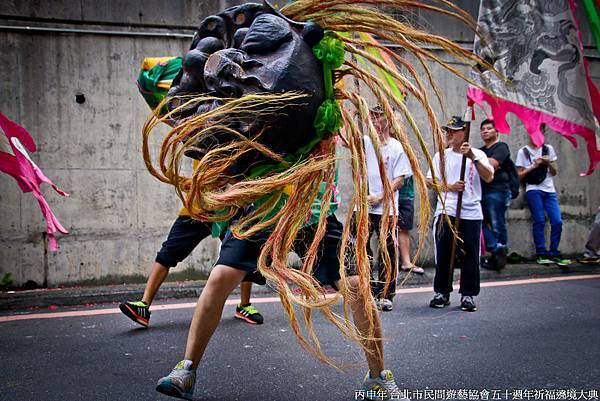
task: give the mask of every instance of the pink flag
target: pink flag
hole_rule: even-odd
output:
[[[573,0],[531,1],[481,0],[479,13],[478,28],[481,38],[475,38],[474,52],[485,59],[509,81],[505,82],[492,72],[482,69],[474,71],[472,77],[483,89],[470,86],[467,96],[481,106],[485,103],[489,104],[498,132],[508,133],[510,128],[506,120],[507,113],[514,113],[523,123],[534,143],[541,145],[545,138],[540,128],[543,124],[566,137],[576,147],[575,134],[585,139],[590,162],[586,174],[591,174],[600,162],[600,151],[596,143],[596,119],[600,120],[600,96],[589,75],[576,19]]]
[[[57,243],[53,233],[60,232],[68,235],[68,231],[61,225],[56,217],[51,210],[47,202],[41,192],[40,186],[43,182],[51,185],[56,192],[63,196],[70,196],[62,191],[49,179],[48,179],[30,157],[27,151],[36,152],[36,145],[31,136],[23,127],[8,119],[5,115],[0,112],[0,127],[7,138],[13,154],[0,151],[0,171],[8,174],[14,177],[23,192],[32,192],[39,204],[46,221],[49,244],[51,251],[57,251]]]

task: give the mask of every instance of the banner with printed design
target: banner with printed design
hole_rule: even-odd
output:
[[[586,174],[591,174],[600,162],[600,154],[596,140],[597,122],[600,118],[600,94],[589,76],[578,25],[574,15],[575,7],[573,0],[481,0],[478,22],[479,37],[475,40],[474,51],[493,66],[502,76],[486,68],[475,68],[471,77],[480,87],[472,86],[468,89],[468,98],[481,106],[488,104],[498,132],[509,133],[511,129],[506,120],[507,113],[514,113],[523,123],[534,143],[541,145],[545,139],[541,128],[545,125],[564,136],[577,146],[575,135],[582,137],[586,144],[590,162]]]

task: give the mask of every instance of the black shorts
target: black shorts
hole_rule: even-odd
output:
[[[414,214],[414,199],[408,198],[399,198],[398,203],[398,216],[397,220],[398,222],[398,227],[402,230],[412,230],[413,226]]]
[[[335,288],[334,283],[340,279],[339,249],[342,235],[343,227],[334,215],[329,215],[327,219],[326,233],[319,246],[313,272],[313,276],[323,285],[330,285]],[[250,274],[257,274],[257,262],[262,246],[270,234],[267,232],[262,232],[249,239],[241,240],[234,237],[229,231],[223,241],[217,263],[245,271]],[[300,230],[294,246],[294,251],[302,258],[306,253],[315,235],[317,223]]]
[[[197,221],[187,216],[179,216],[173,224],[168,235],[156,257],[155,261],[168,268],[174,267],[180,262],[190,255],[197,245],[205,238],[211,235],[211,223]]]
[[[173,224],[166,240],[157,254],[155,261],[168,268],[173,267],[190,255],[197,245],[205,238],[211,235],[211,229],[212,223],[201,222],[193,219],[187,216],[179,216]],[[246,276],[243,281],[264,285],[266,280],[258,273],[253,273]]]

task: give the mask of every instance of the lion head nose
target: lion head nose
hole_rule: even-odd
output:
[[[204,70],[205,82],[208,89],[215,92],[219,95],[229,97],[241,96],[242,88],[235,82],[242,82],[246,74],[242,67],[238,62],[242,60],[241,55],[235,49],[225,49],[227,50],[218,51],[212,54],[206,62]]]

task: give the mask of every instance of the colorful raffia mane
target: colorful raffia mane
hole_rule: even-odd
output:
[[[386,175],[380,152],[381,144],[370,116],[368,104],[363,96],[342,83],[345,77],[351,77],[372,93],[391,123],[391,133],[404,147],[411,165],[420,202],[419,219],[419,251],[424,242],[431,210],[429,205],[424,169],[419,163],[418,154],[424,159],[427,167],[432,166],[432,152],[443,150],[442,132],[431,105],[428,89],[432,87],[441,104],[441,97],[428,66],[430,62],[437,63],[452,73],[462,77],[460,72],[429,49],[434,45],[465,64],[486,64],[470,52],[449,40],[412,27],[379,10],[380,6],[402,10],[416,7],[443,14],[461,21],[474,30],[474,23],[468,14],[448,1],[440,0],[438,7],[417,1],[372,0],[368,1],[336,0],[298,0],[282,8],[281,13],[296,22],[313,21],[343,43],[347,54],[343,65],[333,73],[334,93],[342,108],[342,127],[339,134],[350,150],[354,193],[348,206],[349,211],[356,209],[356,232],[350,233],[351,212],[346,219],[339,253],[341,278],[338,297],[326,297],[322,288],[312,276],[318,245],[325,235],[326,219],[332,193],[336,165],[335,135],[327,135],[302,161],[257,177],[229,177],[229,186],[223,186],[228,167],[241,155],[256,149],[285,166],[287,161],[256,141],[261,133],[252,138],[243,137],[229,122],[232,117],[239,120],[276,113],[291,102],[300,100],[307,95],[300,93],[255,94],[236,99],[226,99],[224,104],[203,114],[195,115],[172,128],[163,140],[156,167],[152,160],[148,138],[158,123],[167,122],[179,111],[211,100],[209,96],[193,96],[177,99],[182,105],[163,117],[151,116],[143,129],[143,155],[148,170],[161,181],[172,184],[193,218],[204,221],[225,221],[231,219],[245,206],[267,198],[261,205],[230,228],[236,237],[245,238],[268,228],[270,235],[261,252],[258,263],[260,271],[278,292],[294,332],[303,346],[325,363],[334,364],[322,350],[312,322],[312,311],[318,309],[349,338],[361,344],[374,336],[373,325],[376,309],[371,305],[364,305],[371,327],[366,337],[361,337],[349,318],[346,264],[353,263],[360,279],[359,291],[368,298],[370,294],[370,268],[367,254],[368,230],[367,176],[363,135],[370,136],[377,154],[382,178]],[[299,271],[288,267],[288,255],[322,183],[326,184],[317,231]],[[195,140],[223,130],[239,137],[238,141],[209,151],[189,176],[183,173],[184,154]],[[429,144],[406,104],[373,69],[385,72],[406,89],[407,93],[426,113],[433,141]],[[383,219],[379,235],[381,255],[386,265],[393,265],[385,245],[388,235],[395,237],[396,218],[388,213],[393,195],[389,181],[384,179]],[[420,73],[409,60],[386,47],[383,42],[401,47],[419,63]],[[336,315],[331,308],[344,295],[343,316]],[[373,48],[386,57],[373,56]],[[297,316],[295,305],[301,309],[302,317]],[[419,145],[413,149],[411,138]],[[437,191],[446,183],[437,183]]]

